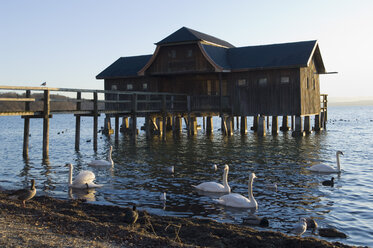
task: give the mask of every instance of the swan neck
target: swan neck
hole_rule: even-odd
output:
[[[223,177],[223,184],[224,188],[228,188],[229,187],[228,182],[228,170],[224,170]]]
[[[250,200],[252,200],[254,198],[253,195],[252,189],[253,183],[254,178],[252,177],[250,177],[248,187],[248,195]]]
[[[112,149],[110,149],[108,155],[108,161],[112,164],[110,165],[114,165],[114,163],[112,159]]]
[[[340,162],[339,155],[337,152],[336,157],[338,172],[340,172],[341,171],[340,166]]]
[[[72,184],[72,175],[73,167],[71,166],[69,166],[69,172],[68,185],[71,186]]]

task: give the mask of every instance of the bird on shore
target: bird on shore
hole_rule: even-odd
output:
[[[253,195],[252,189],[253,181],[256,177],[255,173],[251,173],[249,177],[248,190],[248,194],[249,198],[247,198],[239,194],[235,193],[230,193],[226,195],[222,196],[218,199],[216,201],[220,204],[231,207],[242,208],[249,208],[255,211],[258,207],[257,201],[255,199]]]
[[[33,198],[36,194],[35,180],[33,178],[31,181],[31,186],[30,188],[20,189],[13,192],[8,195],[11,199],[14,199],[21,200],[23,204],[23,207],[25,207],[25,202]]]
[[[223,184],[218,183],[214,182],[205,182],[200,184],[196,186],[192,185],[192,186],[198,190],[209,192],[215,192],[230,193],[231,191],[231,189],[229,185],[228,184],[228,178],[227,180],[229,170],[229,166],[227,165],[225,165],[223,175]]]
[[[334,185],[334,177],[332,177],[331,180],[326,180],[322,182],[322,185],[326,186],[330,186],[333,187]]]
[[[69,167],[69,171],[68,186],[72,188],[81,189],[96,188],[101,187],[104,185],[96,184],[93,182],[95,179],[95,175],[93,172],[89,171],[82,171],[76,176],[74,180],[72,180],[73,169],[73,165],[71,163],[64,166]]]
[[[336,155],[337,168],[335,168],[329,165],[323,164],[318,164],[311,166],[308,170],[313,172],[330,173],[340,173],[341,171],[340,165],[340,161],[339,157],[340,155],[344,155],[343,152],[337,150]]]
[[[250,214],[248,217],[244,218],[242,224],[257,226],[263,227],[267,227],[269,226],[269,222],[267,217],[259,217],[253,214]]]
[[[94,160],[89,162],[88,164],[89,166],[98,167],[113,167],[114,165],[114,161],[112,159],[112,152],[113,148],[111,145],[108,152],[108,155],[107,160]]]
[[[307,229],[307,223],[305,218],[300,218],[299,222],[294,226],[293,233],[295,233],[297,237],[298,236],[300,237]]]
[[[317,230],[318,226],[317,222],[314,219],[310,218],[306,218],[307,229],[312,229],[312,234],[315,234],[316,230]]]
[[[136,210],[136,204],[135,206],[134,204],[132,209],[128,209],[126,213],[125,214],[123,221],[128,224],[133,224],[137,221],[138,217],[138,212]]]

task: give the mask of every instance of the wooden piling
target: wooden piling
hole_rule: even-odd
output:
[[[136,143],[137,133],[137,95],[135,92],[132,96],[132,103],[131,120],[131,133],[132,143]]]
[[[266,123],[265,116],[261,115],[260,115],[258,123],[257,134],[258,136],[262,136],[260,137],[266,136]]]
[[[298,115],[299,116],[295,116],[294,122],[295,126],[294,131],[293,130],[292,135],[293,137],[304,136],[305,132],[304,134],[302,122],[302,117]]]
[[[213,132],[213,120],[212,116],[207,116],[206,121],[206,133],[208,134],[212,134]]]
[[[182,131],[182,118],[180,116],[176,116],[175,119],[174,124],[173,122],[174,128],[173,127],[174,133],[179,133],[179,135]]]
[[[309,134],[313,131],[311,131],[310,116],[305,116],[304,119],[304,130],[305,134]]]
[[[247,120],[246,116],[241,116],[240,128],[241,134],[247,134]]]
[[[320,114],[316,114],[318,115],[315,115],[314,120],[315,121],[314,126],[314,131],[321,131],[322,129],[320,121]]]
[[[278,116],[272,116],[272,135],[278,135],[279,131],[278,126]]]
[[[44,97],[43,120],[43,159],[47,159],[49,156],[49,124],[50,104],[50,91],[48,90],[44,90]]]
[[[254,115],[256,116],[253,116],[253,127],[252,125],[251,130],[253,130],[255,133],[258,129],[258,125],[259,119],[258,115]]]
[[[80,131],[81,121],[81,117],[79,114],[75,116],[76,121],[75,130],[75,150],[77,150],[77,152],[80,148]],[[81,110],[81,101],[80,103],[81,97],[81,92],[77,92],[77,101],[78,99],[76,106],[76,110],[79,111]]]
[[[119,140],[119,115],[115,115],[115,141],[118,142]]]
[[[23,157],[27,158],[28,157],[29,145],[29,138],[30,122],[30,118],[26,116],[25,118],[24,116],[24,129],[23,146]],[[30,111],[30,102],[25,102],[25,111]],[[30,98],[31,96],[31,92],[30,90],[26,90],[26,94],[25,96],[26,98]]]
[[[290,127],[288,125],[288,116],[286,115],[285,114],[282,118],[282,126],[280,128],[281,131],[286,132],[290,130]]]
[[[93,106],[94,104],[93,111],[93,145],[94,151],[97,151],[97,146],[98,128],[98,94],[96,90],[93,94]]]

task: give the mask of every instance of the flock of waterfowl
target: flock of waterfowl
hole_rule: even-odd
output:
[[[260,226],[265,227],[269,226],[269,220],[265,217],[259,217],[253,214],[258,208],[258,204],[253,195],[253,182],[256,177],[255,173],[250,173],[248,183],[248,198],[238,193],[232,193],[228,181],[229,166],[224,164],[223,179],[222,184],[215,182],[204,182],[197,185],[191,185],[198,191],[213,193],[224,193],[218,199],[214,199],[215,202],[222,205],[235,208],[251,209],[251,213],[248,217],[243,219],[243,224]],[[70,163],[65,165],[69,168],[68,187],[71,189],[85,189],[98,188],[104,185],[94,183],[95,175],[92,171],[86,170],[82,171],[73,179],[73,165]],[[33,198],[36,194],[35,180],[31,179],[31,188],[22,189],[9,193],[10,198],[22,201],[24,208],[25,206],[25,202]],[[308,229],[313,229],[312,233],[314,233],[318,227],[316,221],[311,218],[300,218],[298,223],[294,226],[292,231],[295,235],[300,236]],[[336,151],[337,163],[337,169],[329,165],[319,164],[311,166],[308,170],[313,172],[330,173],[341,173],[339,156],[344,154],[340,151]],[[112,159],[112,147],[111,145],[108,154],[107,160],[94,160],[88,163],[89,166],[101,168],[113,168],[114,162]],[[125,222],[132,224],[136,222],[138,215],[135,205],[126,218]],[[323,181],[321,185],[328,186],[334,186],[334,176],[331,180]],[[267,188],[277,191],[277,184],[270,184]],[[174,173],[174,165],[164,170],[170,173]],[[161,194],[160,198],[165,204],[166,200],[166,194],[165,192]],[[213,170],[217,171],[217,166],[215,163],[212,167]],[[325,227],[323,231],[327,230]]]

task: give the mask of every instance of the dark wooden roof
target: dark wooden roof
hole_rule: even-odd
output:
[[[224,70],[237,70],[260,69],[291,67],[303,67],[307,66],[310,59],[313,55],[315,50],[318,58],[316,59],[319,72],[324,74],[325,70],[318,48],[317,41],[313,40],[314,41],[307,41],[288,43],[267,45],[232,48],[228,49],[206,45],[201,45],[213,62]]]
[[[183,27],[178,30],[165,38],[157,43],[155,44],[157,45],[161,45],[168,44],[185,42],[198,41],[203,41],[215,44],[219,46],[227,47],[231,48],[235,47],[231,44],[225,41],[209,35],[199,32],[189,28]]]
[[[106,69],[96,76],[96,79],[119,78],[128,77],[135,77],[137,76],[137,72],[142,69],[152,56],[153,55],[142,55],[144,56],[122,57],[120,58],[108,67]]]
[[[160,45],[185,43],[194,41],[201,42],[200,46],[204,55],[207,56],[209,61],[220,71],[237,71],[244,70],[265,69],[307,67],[313,57],[319,74],[326,73],[319,48],[316,40],[297,42],[256,46],[236,47],[227,42],[185,27],[183,27],[159,42],[155,44]],[[153,63],[149,60],[156,54],[130,57],[121,57],[97,76],[97,79],[133,77],[139,76],[138,72],[143,69],[144,70],[147,63]]]

